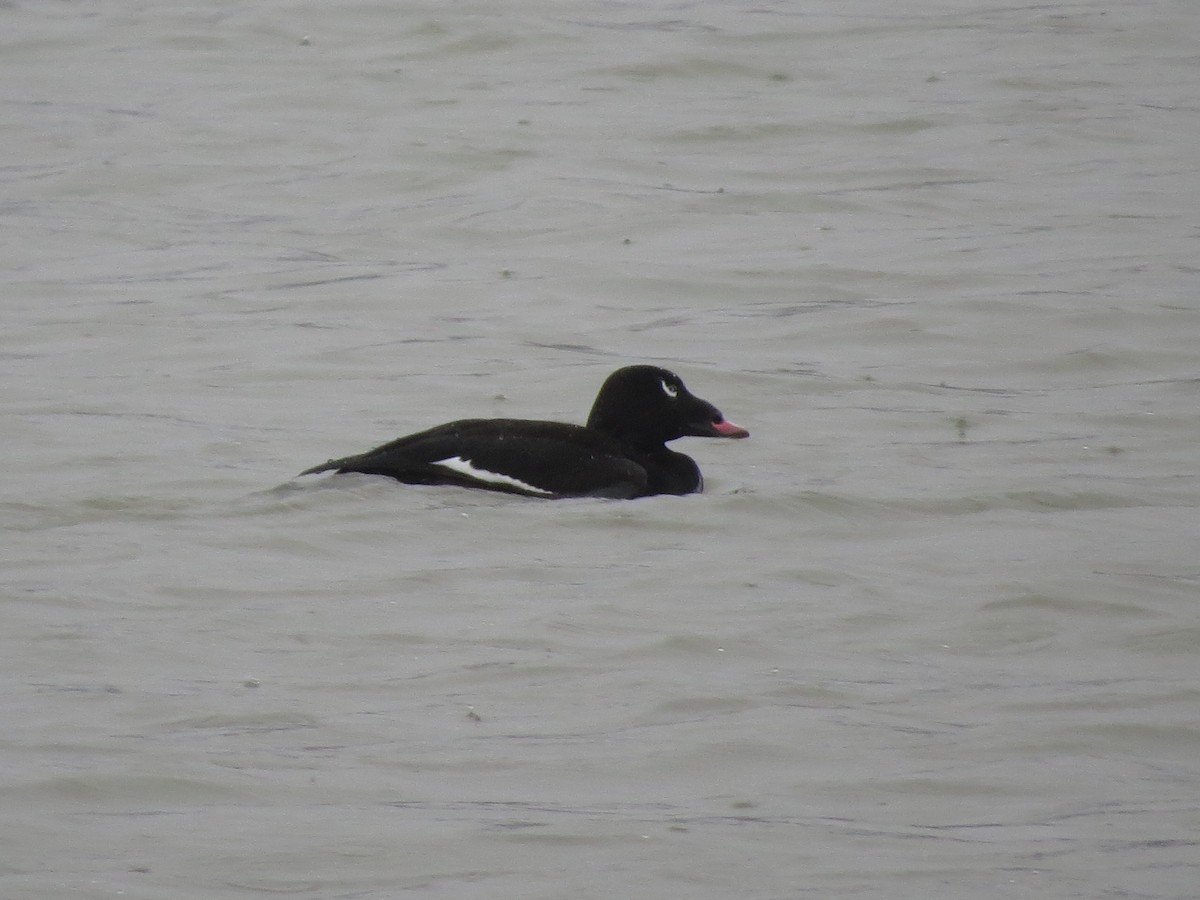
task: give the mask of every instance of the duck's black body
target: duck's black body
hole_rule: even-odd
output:
[[[304,475],[330,471],[386,475],[408,484],[448,484],[551,498],[589,496],[623,499],[659,494],[685,494],[703,490],[703,479],[695,462],[688,456],[668,450],[666,442],[685,436],[745,438],[749,432],[727,421],[713,405],[690,394],[676,374],[654,366],[631,366],[616,371],[605,381],[592,408],[586,427],[556,422],[510,419],[469,419],[452,422],[397,439],[360,455],[333,460],[300,473]]]

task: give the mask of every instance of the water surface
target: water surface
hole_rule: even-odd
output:
[[[464,897],[1193,897],[1198,880],[1197,443],[1197,37],[1200,9],[1186,3],[855,3],[210,4],[204,8],[12,4],[4,11],[3,328],[0,346],[8,456],[2,503],[2,894],[19,898]],[[665,364],[754,435],[745,442],[680,441],[705,470],[707,494],[630,502],[540,501],[352,476],[291,481],[297,470],[457,416],[509,415],[581,421],[604,375],[631,361]]]

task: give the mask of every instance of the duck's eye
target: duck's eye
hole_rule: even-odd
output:
[[[664,392],[669,398],[677,398],[680,389],[677,386],[670,383],[665,379],[661,381],[661,385]]]

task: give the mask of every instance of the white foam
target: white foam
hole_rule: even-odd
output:
[[[479,482],[513,487],[532,494],[547,496],[551,496],[553,492],[529,484],[513,477],[479,468],[474,466],[469,460],[456,456],[433,462],[432,465],[441,466]]]

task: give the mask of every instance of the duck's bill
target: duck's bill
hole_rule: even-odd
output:
[[[708,424],[710,429],[703,432],[703,436],[734,438],[746,438],[750,436],[749,431],[734,423],[723,418]]]

